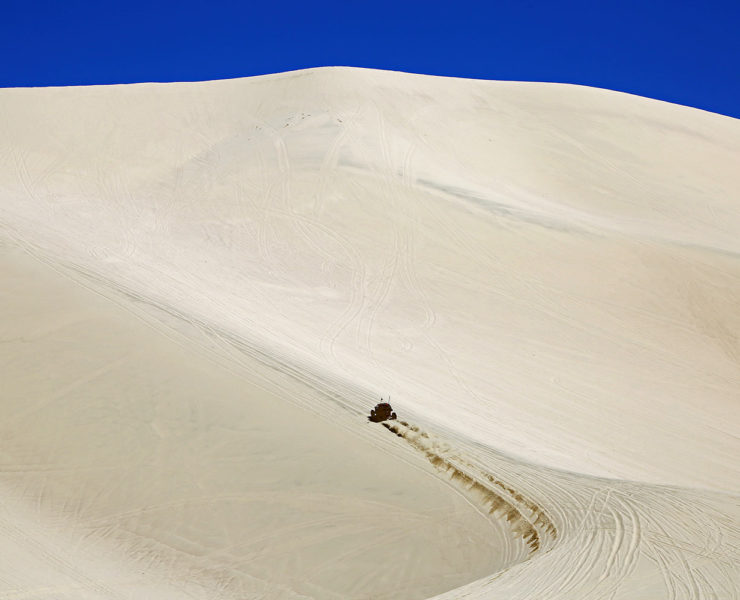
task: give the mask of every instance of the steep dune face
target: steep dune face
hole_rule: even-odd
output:
[[[465,81],[339,69],[211,83],[4,91],[2,171],[4,222],[74,263],[237,332],[285,346],[372,389],[396,391],[400,402],[505,450],[556,466],[597,474],[721,488],[740,481],[725,453],[737,456],[740,446],[728,425],[738,419],[738,297],[740,124],[734,119],[625,95],[569,86]],[[703,448],[697,457],[674,460],[688,438]]]
[[[379,393],[392,392],[396,410],[452,441],[478,468],[546,511],[560,535],[553,548],[474,592],[544,597],[636,597],[634,581],[651,581],[646,597],[709,597],[720,590],[737,591],[738,571],[723,565],[738,540],[736,499],[739,492],[740,281],[740,121],[700,111],[608,91],[561,85],[457,80],[353,69],[319,69],[272,76],[218,82],[1,91],[0,216],[6,235],[104,289],[121,291],[209,331],[215,351],[234,360],[245,351],[302,376],[356,415]],[[679,540],[686,552],[669,554]],[[698,542],[707,530],[723,532]]]

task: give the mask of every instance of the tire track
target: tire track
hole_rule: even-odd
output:
[[[449,479],[457,484],[478,501],[492,518],[503,518],[509,523],[512,533],[523,540],[530,550],[530,555],[539,551],[543,543],[541,538],[548,536],[553,540],[558,539],[557,531],[546,512],[534,503],[490,474],[484,473],[476,473],[474,467],[458,458],[450,455],[450,447],[416,427],[404,421],[386,421],[381,424],[397,436],[403,439],[418,451],[422,452],[433,466],[449,476]]]

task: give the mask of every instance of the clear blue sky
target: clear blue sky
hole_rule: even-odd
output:
[[[199,80],[238,77],[326,65],[344,65],[487,79],[570,82],[619,90],[696,107],[740,118],[740,0],[670,1],[495,1],[323,1],[288,2],[277,0],[206,1],[156,1],[0,0],[0,87]]]

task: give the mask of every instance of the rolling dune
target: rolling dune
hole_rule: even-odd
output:
[[[710,113],[610,91],[568,85],[464,80],[345,68],[324,68],[245,79],[192,83],[0,90],[0,379],[2,383],[0,598],[296,598],[719,599],[740,598],[740,121]],[[400,420],[374,426],[363,418],[379,397],[390,395]]]

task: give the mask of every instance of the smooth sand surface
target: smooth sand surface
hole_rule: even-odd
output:
[[[2,336],[0,359],[3,396],[1,488],[4,500],[26,506],[31,521],[53,523],[49,536],[63,538],[75,552],[44,573],[47,557],[36,554],[25,540],[3,535],[2,549],[26,549],[29,557],[9,557],[1,568],[0,598],[159,597],[150,590],[162,576],[180,593],[208,597],[215,591],[237,597],[422,598],[476,579],[526,555],[522,549],[507,556],[507,532],[500,523],[487,519],[434,475],[431,465],[411,454],[402,460],[390,453],[385,441],[361,438],[300,408],[162,335],[128,312],[17,250],[5,247],[0,253]],[[111,582],[88,571],[91,563],[75,551],[89,545],[127,565]],[[36,569],[8,569],[14,563],[38,565]],[[354,418],[353,427],[370,429],[370,424]]]
[[[73,280],[69,312],[44,304],[52,319],[72,319],[54,349],[22,345],[38,319],[23,323],[7,309],[2,316],[16,361],[4,363],[13,394],[3,404],[3,422],[50,401],[54,390],[116,390],[121,400],[85,402],[68,414],[37,410],[38,420],[10,426],[20,453],[32,442],[25,464],[44,464],[64,448],[55,436],[79,445],[68,458],[88,466],[45,486],[30,467],[9,468],[16,529],[59,549],[106,546],[105,564],[81,569],[128,598],[104,565],[136,559],[135,543],[151,564],[142,574],[157,599],[188,583],[206,597],[241,598],[247,593],[218,579],[242,559],[271,573],[252,593],[287,598],[314,565],[299,548],[325,542],[331,515],[369,515],[400,484],[397,510],[447,512],[446,505],[476,532],[467,551],[442,517],[433,525],[458,558],[458,581],[448,580],[442,546],[410,537],[416,526],[403,516],[362,528],[330,568],[319,551],[309,551],[322,566],[301,592],[312,598],[328,597],[331,582],[375,599],[382,585],[405,585],[420,597],[450,589],[446,598],[636,599],[740,597],[740,121],[711,113],[614,92],[568,85],[460,80],[334,67],[217,82],[0,91],[0,221],[3,237]],[[234,541],[228,532],[248,525],[231,499],[192,507],[200,484],[214,494],[245,482],[242,469],[285,487],[314,442],[290,435],[305,418],[276,416],[314,414],[325,458],[343,456],[336,475],[299,467],[307,493],[325,494],[366,481],[348,463],[355,451],[376,467],[376,484],[329,508],[317,501],[299,517],[317,525],[283,530],[278,556],[259,546],[266,524]],[[147,547],[141,531],[124,520],[68,543],[53,537],[54,529],[82,532],[107,502],[129,511],[160,502],[179,508],[138,517],[162,545]],[[94,337],[86,304],[92,293],[147,322],[142,334]],[[164,466],[146,463],[105,485],[100,465],[133,450],[162,448]],[[390,431],[362,419],[379,396],[390,394],[403,421]],[[187,364],[164,351],[135,363],[125,348],[155,352],[164,334],[193,356]],[[443,495],[420,502],[403,472],[409,467]],[[22,263],[18,297],[34,298],[30,263]],[[251,446],[243,434],[259,411],[267,425]],[[283,403],[251,401],[244,404],[250,382]],[[390,583],[376,580],[375,555],[387,555]],[[81,336],[92,357],[64,353],[73,336]],[[262,452],[271,459],[267,471],[240,463]],[[96,426],[119,440],[110,449],[96,437]],[[12,591],[34,597],[34,575]],[[148,483],[162,467],[183,475]],[[162,408],[145,416],[135,414],[148,402]],[[423,575],[416,553],[430,552]],[[55,526],[28,525],[45,514]],[[486,539],[488,553],[466,555]],[[79,500],[54,508],[72,490]],[[184,476],[193,464],[201,475]]]

